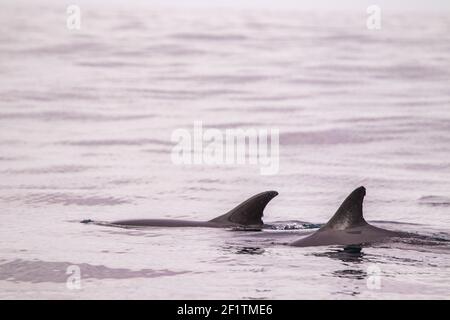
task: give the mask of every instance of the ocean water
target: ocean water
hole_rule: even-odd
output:
[[[450,18],[446,13],[383,12],[381,30],[366,29],[366,10],[334,12],[290,10],[224,9],[83,5],[80,30],[66,29],[66,5],[4,2],[0,16],[0,299],[53,299],[129,299],[403,299],[450,298]],[[367,188],[364,211],[366,219],[381,227],[417,233],[426,240],[399,240],[350,251],[338,246],[306,248],[286,246],[306,231],[301,229],[253,232],[200,228],[158,228],[124,229],[78,223],[85,218],[106,221],[136,218],[169,218],[208,220],[222,214],[255,193],[274,189],[280,193],[266,208],[264,221],[298,226],[297,220],[325,224],[348,193],[362,184]],[[257,165],[176,165],[171,161],[172,131],[181,128],[191,129],[196,120],[211,128],[276,128],[280,130],[279,173],[262,176]],[[73,270],[80,270],[81,284],[79,288],[71,282]]]

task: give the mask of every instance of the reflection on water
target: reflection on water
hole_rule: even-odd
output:
[[[356,263],[362,263],[365,255],[362,250],[362,246],[356,245],[349,246],[345,246],[344,248],[331,250],[324,252],[311,254],[318,257],[327,257],[333,259],[339,260],[343,262]]]
[[[262,255],[265,251],[265,249],[261,247],[249,246],[244,246],[237,244],[232,244],[234,245],[229,245],[221,246],[221,249],[225,251],[227,253],[241,254],[254,255]]]
[[[258,255],[262,254],[266,251],[262,248],[256,247],[243,247],[241,248],[234,253],[239,254],[243,254]]]
[[[17,282],[29,282],[33,283],[46,282],[66,282],[69,277],[67,271],[70,266],[77,266],[80,270],[80,274],[83,279],[119,279],[142,278],[148,278],[169,276],[173,276],[187,273],[187,271],[155,270],[151,269],[131,270],[123,268],[110,268],[103,265],[92,265],[84,263],[78,264],[67,262],[55,262],[35,260],[31,261],[16,259],[16,260],[0,264],[0,280],[5,280]]]
[[[361,294],[360,288],[364,281],[366,281],[368,276],[364,263],[366,259],[362,247],[357,245],[353,245],[318,253],[314,253],[313,256],[330,258],[342,262],[335,270],[325,276],[341,279],[347,279],[351,281],[341,285],[342,287],[337,291],[332,294],[335,295],[345,295],[356,296]]]
[[[334,274],[332,275],[342,278],[356,279],[361,280],[366,279],[367,275],[367,274],[365,271],[357,269],[358,270],[352,269],[344,269],[342,270],[338,270],[332,273]]]

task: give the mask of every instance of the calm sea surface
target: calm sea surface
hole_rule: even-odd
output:
[[[7,2],[0,13],[0,298],[68,298],[253,299],[450,298],[450,17],[445,14],[383,14],[381,31],[366,29],[366,11],[333,13],[297,11],[223,10],[90,6],[82,7],[81,31],[69,31],[66,26],[66,7],[62,5],[15,4]],[[303,229],[250,232],[196,228],[172,228],[125,229],[81,224],[80,219],[112,220],[135,218],[171,218],[206,220],[222,214],[250,196],[264,190],[276,190],[280,193],[265,210],[265,221],[326,223],[349,192],[361,185],[366,186],[365,217],[380,227],[417,233],[426,237],[427,241],[411,240],[364,247],[360,252],[348,252],[339,247],[294,248],[284,245],[301,236]],[[214,128],[278,128],[280,132],[279,174],[262,176],[257,165],[176,166],[171,162],[171,133],[178,128],[192,129],[195,120]],[[81,289],[68,289],[66,271],[74,266],[81,271]]]

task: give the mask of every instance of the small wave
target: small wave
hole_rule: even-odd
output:
[[[420,198],[419,199],[419,204],[424,205],[430,206],[434,207],[439,206],[447,207],[450,206],[450,199],[449,197],[439,196],[430,195],[428,196],[424,196]]]
[[[171,141],[167,141],[155,139],[105,139],[101,140],[100,138],[96,140],[89,140],[67,141],[63,141],[59,142],[59,144],[75,146],[91,146],[95,147],[104,146],[131,146],[154,145],[172,145]]]
[[[127,114],[119,115],[110,115],[95,113],[72,112],[52,111],[45,112],[18,112],[0,113],[0,120],[32,120],[55,121],[89,121],[96,122],[100,121],[135,120],[145,119],[155,117],[152,115],[143,114],[139,115],[131,115]]]
[[[85,263],[55,262],[36,260],[30,261],[19,259],[9,262],[0,264],[0,280],[19,282],[26,282],[37,283],[44,282],[63,283],[67,282],[68,276],[66,272],[70,266],[78,266],[84,279],[119,279],[142,278],[156,278],[166,276],[173,276],[188,273],[187,271],[173,271],[165,269],[158,270],[150,269],[132,270],[124,268],[112,268],[102,265],[94,265]]]
[[[70,165],[67,165],[63,166],[54,166],[39,168],[20,169],[14,170],[9,170],[3,171],[3,173],[14,174],[44,174],[61,173],[65,174],[78,173],[85,171],[91,168],[92,167],[86,166]]]
[[[79,206],[111,206],[131,203],[131,200],[127,199],[110,196],[86,196],[69,193],[62,193],[59,192],[55,193],[42,193],[30,194],[25,196],[21,195],[15,196],[1,197],[2,200],[11,202],[20,201],[30,205],[39,204],[44,204],[49,205],[58,204],[66,206],[74,205]]]
[[[346,144],[363,143],[372,141],[372,139],[366,138],[361,136],[357,134],[353,131],[345,130],[340,130],[334,129],[336,130],[311,131],[307,132],[293,132],[285,133],[280,135],[280,143],[283,145],[310,144],[327,145],[342,144]]]
[[[205,41],[244,41],[248,39],[246,36],[239,34],[230,34],[220,33],[216,34],[204,33],[176,33],[171,35],[171,38],[178,40],[190,40]]]
[[[418,223],[414,223],[402,222],[396,221],[380,220],[369,220],[367,221],[371,223],[382,224],[386,224],[403,225],[422,225]]]
[[[104,61],[100,62],[81,62],[77,63],[77,65],[86,67],[95,68],[122,68],[129,67],[142,68],[142,65],[137,63],[124,62],[116,61],[112,61],[106,62],[108,61]]]
[[[321,224],[317,224],[304,222],[296,221],[279,221],[268,224],[267,226],[269,229],[278,230],[295,230],[310,229],[314,229],[319,228],[323,225]]]

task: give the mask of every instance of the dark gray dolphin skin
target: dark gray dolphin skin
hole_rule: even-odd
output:
[[[344,201],[331,219],[315,233],[292,243],[289,245],[301,247],[335,245],[357,245],[367,243],[383,241],[387,238],[401,236],[401,233],[391,231],[375,227],[369,224],[364,220],[363,213],[363,200],[367,190],[362,186],[353,191]]]
[[[258,229],[262,228],[264,224],[262,219],[264,210],[269,201],[279,194],[275,191],[266,191],[253,196],[242,203],[230,211],[209,221],[196,221],[167,219],[148,219],[126,220],[115,221],[111,223],[107,223],[108,225],[127,226],[150,227],[209,227],[218,228],[231,227],[254,228]],[[89,220],[84,220],[85,223],[92,222],[96,222]]]

